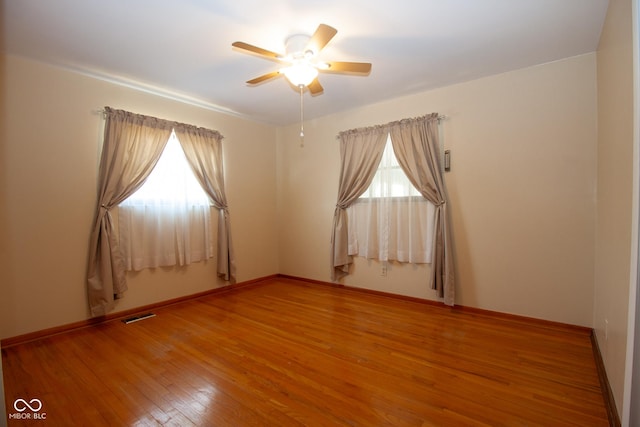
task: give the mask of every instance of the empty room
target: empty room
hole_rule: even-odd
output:
[[[639,163],[637,0],[486,0],[424,1],[194,0],[188,1],[6,0],[2,4],[0,192],[0,322],[2,420],[9,425],[96,426],[303,426],[640,426],[640,344],[637,307]]]

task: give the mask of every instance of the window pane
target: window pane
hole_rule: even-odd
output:
[[[191,170],[178,140],[173,132],[157,164],[146,181],[140,189],[123,202],[124,205],[138,205],[184,203],[194,206],[208,206],[210,201]]]
[[[413,186],[404,172],[401,168],[393,151],[390,137],[388,137],[380,164],[371,184],[365,192],[360,198],[393,197],[398,197],[421,196],[417,189]]]

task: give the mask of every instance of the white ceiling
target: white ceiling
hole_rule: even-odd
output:
[[[300,96],[282,77],[251,88],[245,81],[276,69],[278,64],[231,49],[231,42],[242,41],[276,52],[284,52],[284,40],[292,34],[312,34],[321,22],[335,27],[339,32],[321,53],[320,60],[372,62],[373,66],[370,76],[320,74],[324,92],[316,97],[305,94],[305,118],[309,119],[416,92],[595,51],[607,9],[608,0],[414,0],[157,0],[4,0],[4,47],[6,52],[65,67],[95,76],[130,85],[264,122],[281,125],[299,121]]]

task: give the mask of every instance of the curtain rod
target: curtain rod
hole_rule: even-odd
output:
[[[358,128],[340,132],[336,137],[336,139],[340,139],[341,134],[350,132],[355,131],[359,131],[372,129],[385,128],[394,124],[408,120],[415,120],[413,119],[403,119],[399,120],[380,125],[367,126],[360,128]],[[449,116],[439,114],[437,117],[438,123],[449,118]],[[434,114],[433,112],[432,114],[428,114],[424,116],[415,119],[420,119]]]
[[[220,140],[224,139],[224,137],[219,131],[206,128],[194,125],[179,122],[165,119],[158,118],[151,116],[143,114],[131,112],[124,110],[117,109],[113,108],[107,106],[107,107],[97,109],[91,111],[95,114],[101,114],[105,120],[108,114],[108,108],[112,111],[119,111],[124,113],[155,120],[172,125],[175,129],[176,127],[181,128],[202,130],[207,132],[211,132],[219,136]]]

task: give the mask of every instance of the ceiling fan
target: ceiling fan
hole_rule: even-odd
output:
[[[277,53],[239,41],[232,43],[232,46],[248,53],[256,54],[261,57],[282,64],[282,68],[247,81],[248,85],[256,85],[280,76],[284,75],[291,84],[300,89],[307,87],[312,95],[323,93],[323,88],[318,79],[319,72],[354,74],[359,75],[368,75],[371,70],[371,64],[359,62],[319,61],[318,56],[320,52],[337,33],[337,29],[325,24],[320,24],[312,36],[301,34],[290,36],[285,43],[285,54]]]

